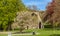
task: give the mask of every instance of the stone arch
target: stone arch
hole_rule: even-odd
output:
[[[38,28],[40,29],[44,28],[43,22],[41,17],[39,13],[40,12],[35,12],[36,16],[37,14],[38,22]]]

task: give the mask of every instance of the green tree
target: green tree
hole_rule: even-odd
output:
[[[19,11],[23,11],[21,10],[25,9],[25,7],[21,0],[0,0],[0,29],[6,30],[8,27],[10,30],[12,22],[14,22],[14,18],[16,17],[16,13]],[[2,25],[2,26],[1,27],[1,25]]]

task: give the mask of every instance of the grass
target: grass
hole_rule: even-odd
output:
[[[0,36],[7,36],[7,34],[0,34]]]
[[[25,32],[31,32],[35,31],[35,32],[40,34],[36,35],[12,35],[15,36],[60,36],[60,30],[54,30],[42,29],[43,30],[39,29],[34,29],[36,30],[33,29],[31,30],[25,30]],[[0,34],[0,36],[7,36],[7,34]]]

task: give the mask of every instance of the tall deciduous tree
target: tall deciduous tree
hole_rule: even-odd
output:
[[[0,0],[0,29],[6,30],[8,26],[8,28],[10,28],[12,23],[13,22],[15,17],[16,17],[16,14],[17,12],[22,10],[26,8],[25,7],[21,0]]]

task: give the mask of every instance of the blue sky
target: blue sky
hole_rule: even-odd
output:
[[[50,2],[53,0],[22,0],[22,1],[26,6],[33,5],[37,6],[38,9],[42,10],[46,10],[46,7],[49,1]]]

